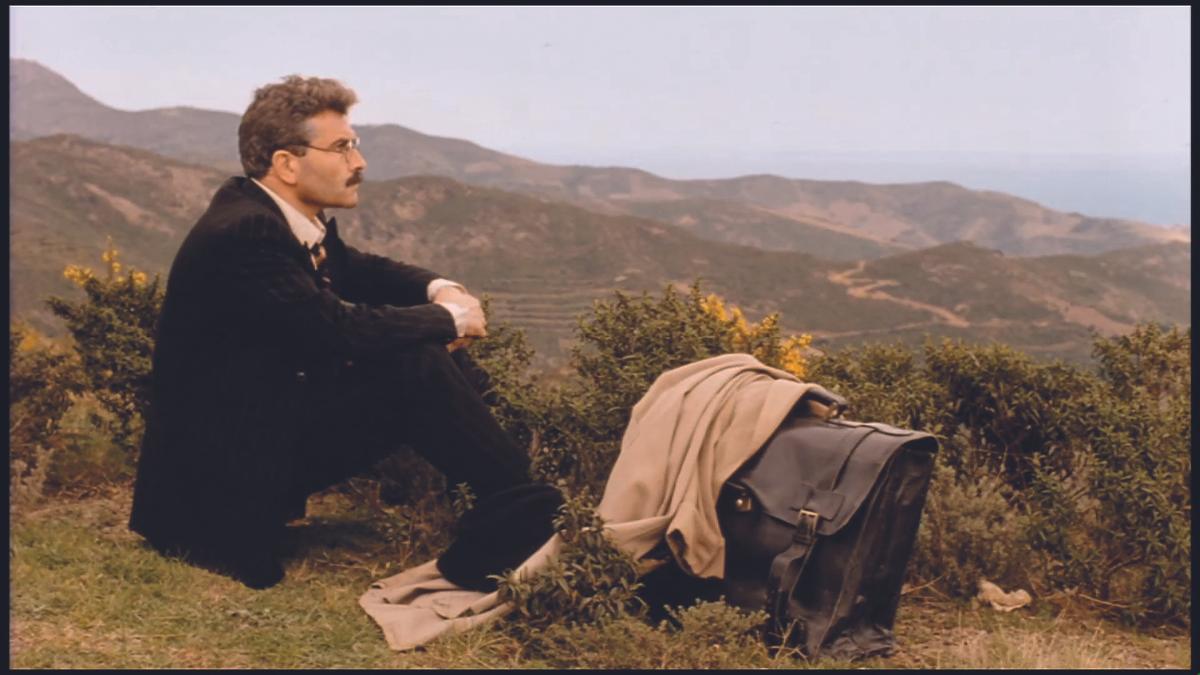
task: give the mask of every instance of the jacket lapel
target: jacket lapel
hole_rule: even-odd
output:
[[[235,176],[227,181],[226,186],[268,210],[275,216],[274,223],[278,226],[281,236],[289,245],[289,250],[310,272],[319,285],[322,284],[322,277],[318,274],[313,265],[310,253],[296,238],[289,225],[282,211],[272,198],[250,179],[245,177]]]

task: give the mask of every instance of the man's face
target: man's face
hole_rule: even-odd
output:
[[[357,137],[351,127],[347,116],[333,111],[324,111],[308,120],[309,146],[304,155],[298,158],[296,194],[299,200],[316,209],[335,208],[352,208],[358,204],[358,187],[362,180],[366,162],[362,154],[356,149],[344,154],[334,151],[342,149]]]

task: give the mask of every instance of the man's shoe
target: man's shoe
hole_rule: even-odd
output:
[[[472,509],[461,517],[455,528],[456,539],[437,560],[437,569],[446,579],[463,588],[486,592],[496,591],[497,582],[489,576],[500,574],[517,566],[541,547],[555,533],[553,521],[564,501],[560,492],[555,486],[538,483],[528,483],[509,488],[480,498]]]

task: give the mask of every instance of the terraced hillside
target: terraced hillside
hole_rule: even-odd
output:
[[[556,357],[570,340],[576,317],[589,309],[593,300],[609,296],[613,290],[658,292],[667,284],[685,286],[698,276],[706,280],[706,287],[730,298],[756,317],[775,310],[783,311],[785,327],[800,331],[813,316],[838,329],[884,329],[895,320],[916,319],[917,314],[875,300],[851,298],[826,278],[832,263],[801,253],[775,252],[708,241],[660,222],[627,216],[598,214],[565,204],[460,183],[440,177],[416,177],[363,185],[359,208],[337,214],[347,239],[362,242],[365,247],[426,265],[495,298],[496,317],[528,329],[536,347]]]
[[[491,301],[491,309],[494,321],[507,322],[525,329],[533,346],[539,354],[555,356],[547,362],[555,368],[564,364],[564,355],[568,353],[572,343],[575,318],[587,314],[596,298],[609,296],[616,288],[601,288],[581,280],[565,280],[558,283],[548,283],[543,279],[507,280],[485,292]]]

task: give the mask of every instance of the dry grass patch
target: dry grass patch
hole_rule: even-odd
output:
[[[896,629],[900,646],[887,665],[898,668],[1059,669],[1109,668],[1139,669],[1154,668],[1187,668],[1191,662],[1190,640],[1185,632],[1167,631],[1159,635],[1139,633],[1096,618],[1086,608],[1054,606],[1044,601],[1010,613],[999,613],[987,607],[925,597],[906,601],[901,607]]]

